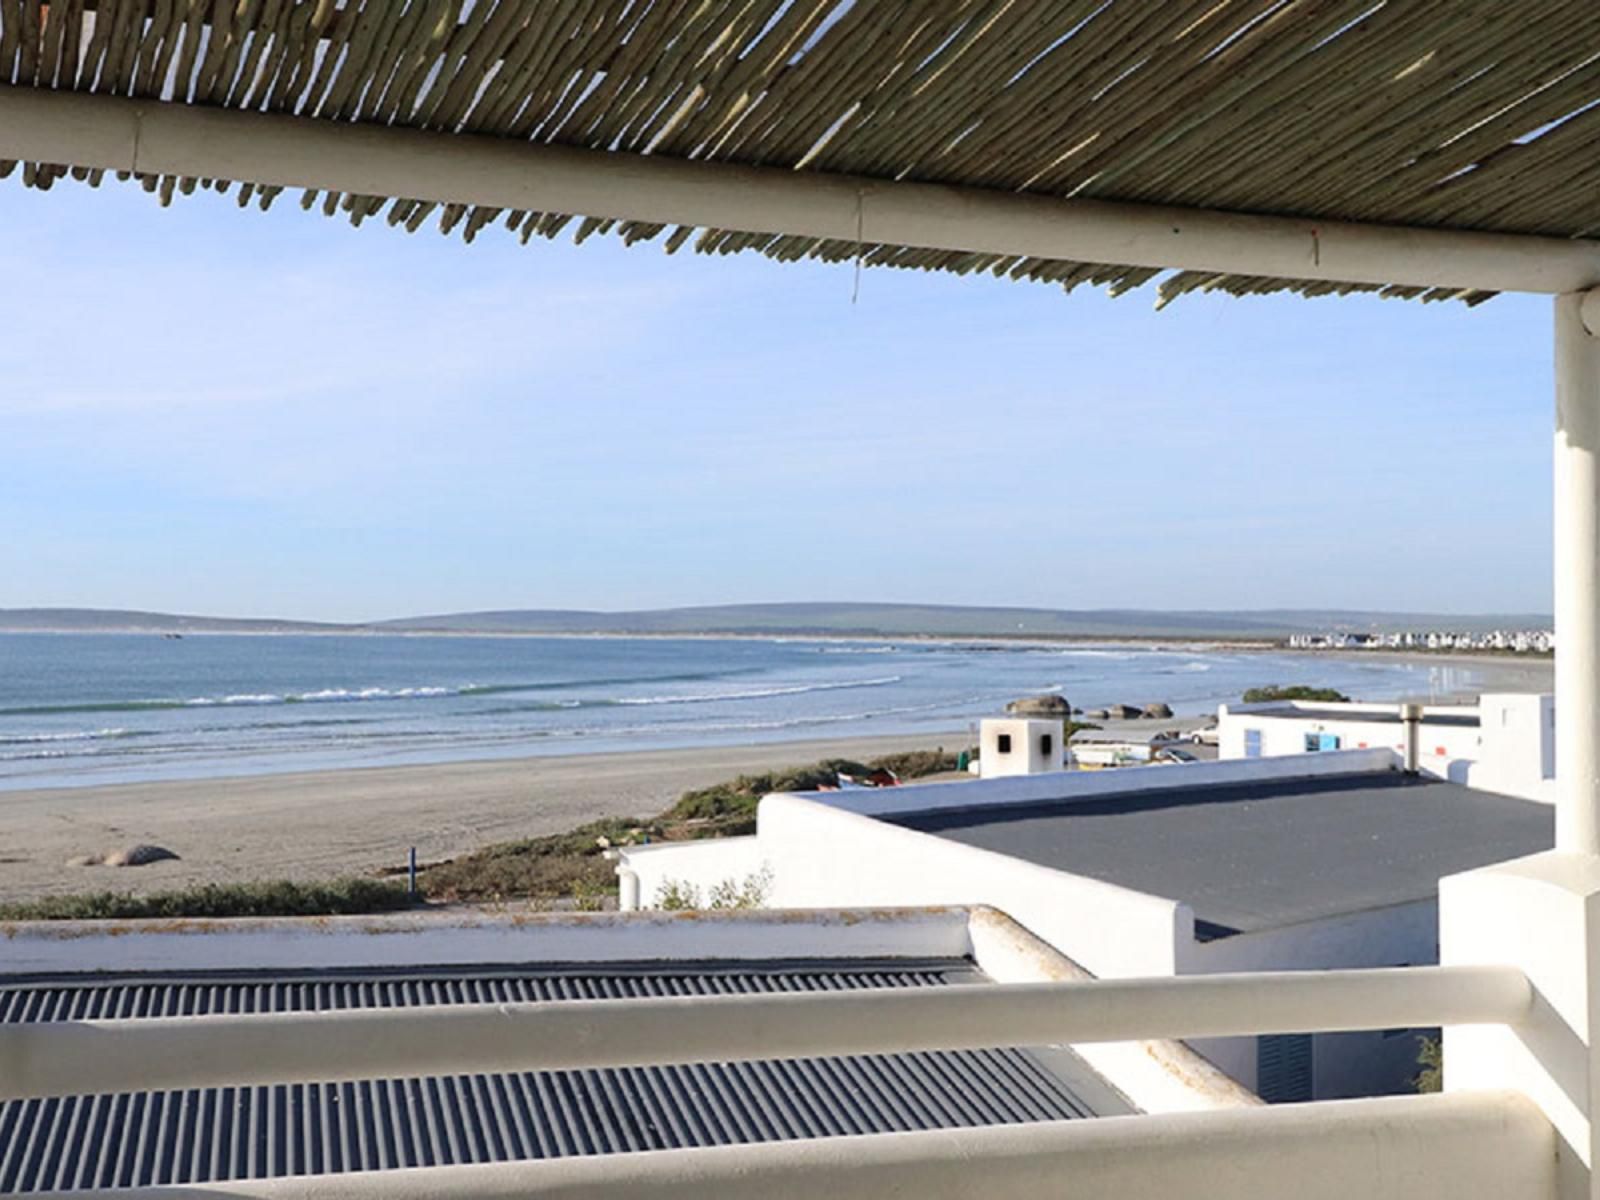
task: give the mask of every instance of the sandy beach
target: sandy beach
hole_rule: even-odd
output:
[[[144,892],[201,883],[269,879],[318,880],[400,866],[413,844],[422,862],[448,857],[490,842],[560,832],[601,815],[648,816],[663,810],[685,790],[750,773],[835,757],[861,759],[901,750],[964,746],[971,735],[960,729],[946,733],[390,767],[0,793],[0,900],[12,901],[52,894],[105,890]],[[134,868],[68,867],[68,858],[146,842],[170,848],[181,858]]]

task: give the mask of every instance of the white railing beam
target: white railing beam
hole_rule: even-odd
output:
[[[1552,1128],[1530,1101],[1512,1091],[1354,1101],[810,1140],[474,1165],[137,1188],[118,1191],[119,1200],[469,1200],[526,1200],[535,1196],[568,1200],[784,1200],[790,1197],[868,1200],[911,1195],[923,1200],[1024,1200],[1065,1195],[1084,1200],[1161,1197],[1165,1200],[1232,1200],[1252,1196],[1292,1196],[1297,1200],[1427,1200],[1554,1200],[1556,1159]],[[88,1200],[90,1193],[61,1193],[36,1200]]]
[[[1532,991],[1521,972],[1497,967],[1425,967],[840,992],[464,1006],[18,1024],[0,1028],[0,1098],[500,1071],[553,1070],[656,1064],[1303,1032],[1332,1032],[1450,1024],[1515,1023],[1532,1008]]]
[[[949,186],[531,144],[526,141],[0,85],[0,158],[368,195],[976,253],[1335,282],[1557,294],[1600,285],[1600,241],[1337,222],[1089,200],[1067,200],[966,186]]]

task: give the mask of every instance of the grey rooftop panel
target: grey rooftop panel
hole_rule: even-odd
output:
[[[517,1073],[177,1091],[0,1102],[0,1193],[94,1189],[516,1160],[1075,1118],[1129,1111],[1125,1102],[1068,1051],[1004,1049],[696,1065]],[[645,966],[452,968],[393,971],[240,972],[172,977],[141,975],[0,981],[0,1023],[453,1004],[982,984],[984,977],[964,960],[851,962]]]
[[[1553,809],[1431,778],[1388,772],[1130,793],[1112,797],[942,811],[893,817],[893,823],[1043,865],[1189,903],[1202,937],[1260,930],[1434,897],[1440,876],[1552,848]]]

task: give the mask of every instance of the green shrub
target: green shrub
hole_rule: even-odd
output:
[[[1419,1038],[1417,1064],[1422,1068],[1412,1081],[1417,1091],[1423,1093],[1436,1093],[1442,1091],[1443,1073],[1442,1041],[1439,1037],[1424,1035]]]
[[[573,896],[595,907],[616,891],[614,867],[604,855],[606,848],[661,838],[663,831],[658,823],[605,817],[565,833],[494,844],[455,859],[428,866],[419,872],[419,888],[427,898],[452,901],[482,901],[509,898],[555,898]]]
[[[860,778],[887,769],[903,781],[956,770],[956,755],[938,749],[912,751],[890,754],[865,762],[843,759],[824,760],[805,766],[741,776],[726,782],[685,792],[678,802],[660,816],[662,821],[725,821],[731,818],[753,820],[760,798],[772,792],[807,792],[835,784],[840,773]]]
[[[0,921],[270,917],[362,914],[403,909],[413,903],[403,887],[390,882],[365,879],[349,879],[311,885],[285,881],[220,885],[209,884],[173,891],[141,895],[107,892],[47,898],[32,902],[0,905]]]
[[[865,763],[841,758],[746,776],[684,793],[666,812],[647,822],[614,817],[592,822],[566,833],[495,844],[449,861],[430,865],[419,872],[419,886],[426,898],[447,901],[496,902],[508,899],[551,900],[570,898],[581,908],[600,908],[618,891],[613,865],[604,855],[605,849],[647,841],[682,841],[745,835],[755,831],[758,801],[771,792],[812,790],[835,784],[840,773],[861,777],[885,768],[905,780],[956,769],[956,757],[941,750],[894,753]],[[682,887],[657,898],[657,907],[701,908],[702,897]],[[740,896],[750,897],[737,886],[727,895],[715,889],[704,901],[714,907],[728,907]]]
[[[1334,689],[1313,687],[1308,685],[1298,685],[1288,686],[1270,685],[1247,690],[1242,697],[1243,703],[1259,703],[1296,700],[1303,701],[1348,703],[1350,698]]]

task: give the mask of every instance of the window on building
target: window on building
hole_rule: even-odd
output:
[[[1010,734],[1002,733],[997,736],[997,751],[1001,754],[1010,754],[1012,747],[1012,739]]]
[[[1244,733],[1244,756],[1253,758],[1262,756],[1262,735],[1260,729],[1246,729]]]
[[[1268,1103],[1306,1102],[1313,1099],[1314,1089],[1312,1051],[1312,1036],[1307,1034],[1261,1036],[1257,1043],[1257,1094]]]
[[[1320,752],[1340,749],[1342,744],[1341,736],[1325,733],[1306,733],[1304,740],[1304,745],[1306,752]]]
[[[1042,756],[1048,759],[1052,755],[1053,749],[1053,736],[1047,733],[1040,736],[1040,751]]]

